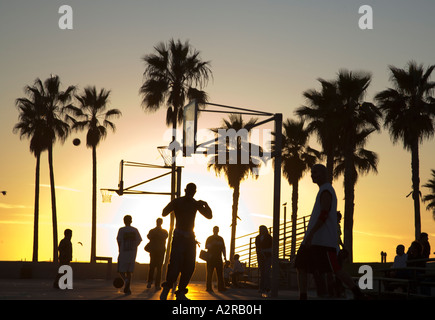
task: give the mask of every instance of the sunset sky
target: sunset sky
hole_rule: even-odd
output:
[[[124,115],[115,121],[117,132],[110,133],[97,149],[98,173],[98,188],[117,188],[119,160],[164,164],[155,147],[169,143],[170,135],[165,124],[166,107],[155,113],[143,112],[139,93],[145,66],[141,57],[152,52],[155,44],[173,39],[187,41],[200,52],[202,60],[210,61],[214,79],[205,87],[211,102],[283,114],[283,118],[295,118],[294,110],[305,103],[301,92],[320,86],[316,78],[333,79],[341,68],[370,71],[373,78],[365,99],[371,102],[376,93],[390,86],[388,65],[404,68],[410,59],[426,65],[435,64],[434,18],[435,4],[433,0],[360,1],[280,0],[201,1],[197,0],[169,1],[120,1],[106,0],[90,1],[17,0],[0,2],[0,128],[1,140],[0,189],[8,191],[6,196],[0,195],[0,260],[32,260],[35,157],[29,152],[29,142],[11,131],[19,119],[14,100],[24,96],[23,88],[39,77],[44,80],[52,74],[59,75],[63,86],[76,85],[80,90],[89,85],[111,90],[109,108],[119,108]],[[410,245],[414,237],[413,201],[405,196],[411,191],[411,155],[399,143],[393,146],[387,131],[383,130],[371,136],[366,148],[376,152],[380,159],[377,175],[361,176],[356,186],[354,232],[354,261],[380,262],[380,251],[387,251],[387,261],[393,261],[397,244]],[[55,143],[54,156],[59,241],[65,228],[73,229],[74,261],[89,261],[90,253],[92,154],[83,143],[77,147],[72,144],[73,137],[85,140],[85,133],[72,133],[65,144]],[[138,251],[138,262],[149,262],[149,256],[143,249],[148,231],[154,226],[170,196],[113,195],[111,203],[98,203],[97,256],[117,257],[116,235],[125,214],[131,215],[144,240]],[[204,159],[184,163],[182,186],[194,181],[198,187],[196,198],[207,201],[213,210],[214,218],[210,221],[198,215],[196,222],[196,233],[202,249],[213,227],[218,225],[229,249],[232,193],[225,180],[208,171]],[[258,180],[249,179],[242,183],[239,210],[238,236],[257,231],[260,224],[272,226],[273,171],[266,167]],[[52,260],[51,207],[47,155],[46,151],[41,158],[40,228],[39,261]],[[435,143],[433,139],[422,143],[420,153],[420,177],[422,186],[430,179],[430,169],[435,169]],[[307,174],[299,185],[299,216],[310,215],[317,189]],[[162,172],[139,168],[129,168],[126,172],[126,185],[140,182]],[[73,8],[73,30],[62,30],[58,27],[59,7],[66,4]],[[360,30],[358,8],[363,5],[371,5],[373,9],[373,30]],[[428,233],[430,242],[435,239],[435,221],[422,203],[422,231]],[[221,124],[222,115],[205,116],[198,128],[205,129]],[[290,216],[291,189],[283,178],[280,203],[288,202],[287,212]],[[343,179],[333,181],[339,198],[338,209],[344,211]],[[169,191],[169,178],[148,186],[148,190]],[[164,218],[164,227],[169,228],[169,218]],[[314,136],[310,145],[319,148]],[[429,190],[422,187],[423,196]]]

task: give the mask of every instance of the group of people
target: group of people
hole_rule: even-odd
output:
[[[389,275],[396,278],[409,278],[408,270],[402,268],[413,267],[425,267],[426,263],[423,259],[429,259],[430,252],[431,248],[428,239],[428,233],[422,232],[418,240],[413,241],[407,251],[405,253],[405,247],[403,244],[399,244],[396,248],[396,255],[393,263],[391,267],[392,269]]]
[[[354,294],[356,299],[363,296],[359,288],[341,266],[338,250],[339,246],[339,233],[337,207],[337,199],[335,191],[327,177],[326,167],[320,164],[315,164],[311,169],[312,181],[319,186],[319,189],[303,241],[296,255],[295,264],[298,274],[299,293],[300,299],[307,299],[307,292],[308,274],[321,275],[332,275],[348,287]],[[197,241],[194,232],[195,219],[197,211],[207,219],[212,219],[212,211],[207,202],[200,200],[195,200],[196,187],[195,183],[188,183],[185,189],[185,195],[170,201],[162,211],[162,217],[166,216],[173,212],[175,217],[175,225],[166,277],[166,281],[162,283],[161,300],[166,300],[170,290],[176,282],[179,276],[178,289],[175,293],[178,300],[184,300],[188,291],[187,286],[193,274],[195,266]],[[212,273],[216,270],[218,277],[218,290],[225,290],[225,283],[229,281],[227,275],[232,271],[233,281],[237,286],[238,280],[243,271],[237,258],[231,271],[227,263],[224,269],[222,256],[226,262],[226,254],[224,241],[218,234],[219,228],[215,227],[212,235],[206,240],[206,248],[210,254],[207,264],[207,290],[211,291]],[[130,294],[131,275],[134,269],[137,248],[142,239],[138,230],[131,226],[131,216],[125,216],[124,220],[125,226],[119,229],[117,239],[119,247],[118,269],[125,283],[124,292]],[[259,229],[259,234],[255,240],[260,279],[259,289],[261,293],[267,295],[270,290],[270,276],[272,261],[272,238],[268,231],[267,227],[262,225]],[[160,290],[161,267],[165,253],[165,245],[168,232],[162,229],[162,219],[158,218],[156,227],[149,232],[148,237],[150,241],[146,248],[150,253],[150,271],[147,285],[151,287],[155,269],[157,270],[155,286]]]

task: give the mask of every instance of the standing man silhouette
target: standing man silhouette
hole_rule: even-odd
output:
[[[315,202],[305,235],[297,254],[295,264],[298,274],[299,291],[301,300],[307,300],[307,273],[319,274],[332,272],[351,289],[357,299],[363,295],[351,278],[341,267],[338,262],[337,255],[338,246],[337,199],[335,191],[331,184],[328,180],[326,167],[320,164],[317,164],[312,167],[311,172],[312,181],[319,186],[319,190]]]
[[[205,247],[208,251],[209,255],[207,262],[206,290],[207,292],[213,292],[212,287],[212,278],[214,270],[216,269],[217,276],[218,280],[218,291],[225,291],[225,284],[223,278],[223,264],[222,255],[226,262],[226,250],[224,241],[222,237],[218,235],[219,231],[219,227],[215,226],[213,229],[213,235],[207,238],[206,242]]]
[[[147,288],[151,288],[152,283],[154,279],[154,271],[156,271],[155,282],[155,289],[157,290],[161,289],[160,285],[161,279],[161,274],[162,266],[166,249],[165,247],[168,236],[168,232],[162,228],[163,219],[159,217],[156,221],[156,227],[150,230],[147,237],[150,241],[148,245],[149,249],[150,257],[150,262]]]
[[[160,300],[166,300],[170,289],[181,273],[180,279],[176,293],[177,300],[188,300],[185,295],[188,291],[187,286],[195,269],[196,249],[197,240],[195,239],[194,228],[196,213],[198,210],[202,215],[208,219],[212,219],[212,211],[205,201],[198,201],[193,198],[196,192],[196,185],[190,182],[185,189],[185,196],[172,200],[163,210],[162,215],[165,217],[174,211],[175,217],[175,228],[171,248],[170,259],[166,277],[166,281],[162,285],[163,289],[160,296]]]
[[[260,292],[263,297],[268,297],[271,287],[271,281],[270,277],[272,261],[272,238],[266,226],[262,224],[259,228],[259,235],[256,236],[255,241],[257,258],[260,275],[260,282],[259,286]]]
[[[137,248],[140,243],[142,239],[138,230],[131,226],[132,218],[129,214],[124,217],[124,222],[125,226],[119,229],[117,237],[117,241],[119,249],[118,264],[118,271],[123,279],[125,283],[124,289],[124,293],[128,295],[131,294],[130,286],[133,272],[134,271],[135,261],[137,253]]]

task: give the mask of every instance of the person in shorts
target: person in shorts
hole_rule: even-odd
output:
[[[318,185],[319,189],[305,235],[297,254],[295,262],[295,266],[298,272],[298,280],[300,297],[301,301],[307,299],[307,295],[308,273],[316,275],[332,273],[350,288],[356,298],[360,298],[362,294],[351,278],[341,267],[337,259],[338,243],[337,218],[337,197],[334,189],[328,181],[326,167],[320,164],[317,164],[312,167],[311,172],[312,181]]]
[[[131,292],[130,287],[132,275],[134,269],[137,252],[137,246],[141,243],[142,239],[139,232],[136,228],[131,226],[132,218],[129,214],[124,217],[124,222],[125,226],[119,229],[117,237],[117,241],[119,249],[118,264],[118,271],[123,279],[125,284],[124,289],[124,293],[129,295]]]

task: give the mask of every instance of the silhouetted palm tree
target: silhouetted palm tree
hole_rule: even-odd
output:
[[[166,121],[167,125],[172,124],[175,130],[177,122],[181,123],[183,119],[183,114],[182,109],[185,104],[186,100],[196,100],[200,105],[208,100],[207,94],[199,89],[205,86],[212,74],[210,68],[210,63],[202,61],[200,57],[200,52],[192,48],[188,42],[182,43],[179,39],[177,42],[170,40],[168,44],[160,43],[154,47],[156,53],[146,55],[143,59],[147,65],[144,73],[145,81],[140,89],[140,93],[143,97],[142,104],[147,111],[157,111],[164,103],[168,107],[167,112]]]
[[[26,88],[35,96],[39,96],[43,105],[43,115],[45,123],[44,135],[48,152],[49,171],[50,179],[52,213],[53,235],[53,262],[57,262],[58,256],[57,210],[56,207],[55,184],[54,178],[53,155],[53,146],[56,141],[64,142],[69,133],[70,127],[62,118],[64,108],[70,106],[69,101],[70,103],[75,87],[70,85],[65,91],[60,91],[60,78],[56,75],[52,75],[43,82],[38,77],[35,81],[34,86]]]
[[[93,166],[92,183],[92,210],[91,255],[91,263],[96,262],[96,229],[97,207],[97,156],[96,149],[99,144],[107,135],[107,127],[115,131],[115,125],[110,119],[121,116],[121,111],[114,109],[107,110],[107,106],[109,102],[110,91],[102,89],[98,93],[94,85],[93,87],[86,87],[81,95],[76,95],[76,98],[79,102],[79,107],[70,107],[69,110],[73,112],[75,118],[68,117],[73,123],[72,129],[82,130],[87,129],[86,146],[92,149],[92,162]]]
[[[231,144],[230,139],[225,138],[226,145],[222,145],[223,135],[218,142],[209,147],[214,153],[209,160],[208,169],[213,169],[218,176],[224,174],[230,187],[233,191],[232,217],[231,230],[230,257],[230,261],[232,261],[235,253],[236,228],[238,216],[238,204],[240,193],[240,183],[250,176],[258,179],[258,172],[262,161],[265,161],[262,156],[262,147],[251,144],[247,140],[247,134],[244,141],[240,135]],[[251,119],[245,123],[240,115],[230,115],[228,120],[224,120],[221,128],[216,128],[211,130],[219,137],[223,130],[226,132],[233,129],[238,133],[249,133],[253,126],[257,121],[257,119]],[[254,156],[252,152],[253,148],[258,148],[259,152],[258,156]],[[209,150],[208,154],[212,154]],[[235,159],[234,155],[238,156]]]
[[[308,106],[302,106],[296,110],[296,114],[304,119],[308,120],[307,129],[310,133],[316,133],[318,141],[322,146],[323,152],[326,156],[326,164],[328,175],[328,180],[332,183],[334,168],[334,161],[337,154],[339,134],[341,126],[341,118],[342,114],[339,111],[340,104],[337,86],[335,81],[327,81],[322,79],[318,79],[322,86],[321,91],[311,89],[304,92],[303,95],[306,99],[308,103]]]
[[[168,125],[172,124],[173,130],[173,142],[176,142],[176,133],[177,123],[181,122],[183,118],[182,108],[186,103],[186,99],[191,100],[196,100],[200,106],[208,99],[206,92],[201,90],[207,83],[212,74],[210,67],[210,63],[202,61],[200,57],[200,52],[192,48],[189,42],[182,43],[180,40],[176,41],[172,39],[166,44],[162,42],[153,48],[157,52],[146,55],[143,59],[146,64],[144,75],[145,80],[140,89],[140,93],[143,97],[142,104],[146,111],[156,111],[163,105],[167,105],[166,124]],[[173,160],[171,178],[172,184],[170,193],[174,194],[175,188],[175,180],[176,166],[175,161],[176,149],[172,148],[172,157]],[[168,249],[165,261],[165,266],[170,255],[170,246],[174,224],[174,215],[171,214],[170,227],[168,241]]]
[[[435,171],[433,168],[432,171],[432,178],[422,187],[429,188],[429,192],[431,192],[423,197],[423,201],[428,203],[426,207],[427,210],[432,210],[433,217],[435,220]]]
[[[412,186],[412,196],[414,203],[415,236],[418,240],[421,232],[420,200],[419,151],[419,146],[425,138],[429,138],[433,136],[435,132],[433,120],[435,115],[435,106],[433,97],[431,96],[432,92],[435,87],[435,83],[429,80],[435,65],[429,66],[425,71],[424,65],[419,65],[414,61],[410,61],[405,69],[401,69],[393,66],[389,66],[391,73],[390,77],[393,87],[378,93],[375,98],[378,102],[381,109],[385,116],[384,123],[385,127],[389,129],[390,136],[395,144],[401,140],[405,149],[411,152]]]
[[[305,128],[305,122],[302,120],[297,121],[288,119],[283,123],[282,148],[282,167],[284,176],[292,187],[292,238],[291,257],[294,257],[295,253],[296,233],[296,226],[295,222],[297,218],[298,206],[298,186],[300,180],[306,172],[310,170],[313,165],[321,158],[321,154],[318,150],[313,149],[308,146],[309,138],[309,130]]]
[[[33,92],[28,85],[25,89],[25,92],[30,98],[20,98],[16,99],[16,105],[19,110],[19,122],[14,126],[13,133],[20,133],[20,138],[30,138],[30,150],[34,155],[36,159],[35,180],[34,218],[33,247],[32,261],[37,263],[38,259],[39,218],[39,199],[40,177],[40,156],[43,151],[47,149],[47,140],[45,136],[46,129],[46,125],[44,109],[44,105],[41,97],[38,92]]]
[[[359,167],[357,155],[362,150],[358,150],[358,146],[364,146],[369,135],[373,132],[379,130],[379,121],[381,114],[377,107],[371,103],[363,101],[364,96],[371,81],[371,75],[364,72],[354,72],[346,70],[340,70],[337,79],[337,87],[341,102],[339,108],[342,118],[342,126],[340,130],[339,149],[344,161],[344,191],[345,195],[344,230],[344,244],[349,252],[350,262],[353,258],[353,223],[354,211],[355,185],[357,177],[357,169],[365,168],[365,166]],[[373,160],[372,154],[364,152],[364,157],[368,157]],[[368,167],[373,168],[370,164],[375,164],[366,158]]]

